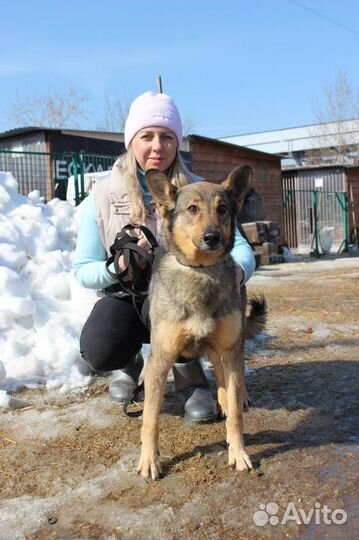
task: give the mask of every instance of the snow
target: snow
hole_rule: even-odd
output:
[[[96,299],[95,292],[83,289],[75,283],[72,273],[74,250],[81,207],[75,208],[67,202],[55,198],[46,204],[38,191],[33,191],[27,197],[18,193],[18,185],[11,173],[0,172],[0,369],[0,407],[11,407],[10,393],[24,387],[33,388],[40,385],[49,388],[58,388],[61,393],[85,387],[90,383],[90,377],[82,375],[77,368],[77,362],[80,357],[79,348],[79,337],[82,326]]]
[[[81,329],[98,297],[96,291],[82,288],[76,281],[72,271],[76,238],[84,202],[75,208],[70,202],[53,199],[46,204],[37,189],[25,196],[18,193],[18,184],[10,172],[0,172],[0,408],[16,408],[25,403],[13,398],[12,394],[20,389],[43,387],[65,393],[84,390],[93,381],[91,376],[82,374],[78,368],[80,358],[79,343]],[[150,352],[149,345],[143,345],[142,352],[146,363]]]
[[[84,173],[84,187],[86,194],[90,191],[94,183],[101,181],[109,176],[109,171],[98,171],[100,172]],[[71,205],[75,205],[76,198],[75,179],[74,175],[68,176],[68,185],[66,195],[66,199]]]

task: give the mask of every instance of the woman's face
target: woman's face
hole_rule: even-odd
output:
[[[137,163],[144,172],[150,169],[157,169],[163,172],[169,168],[175,159],[177,150],[177,139],[175,133],[168,129],[159,127],[149,127],[139,131],[132,140],[131,144]]]

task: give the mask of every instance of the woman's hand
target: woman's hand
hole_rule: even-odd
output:
[[[137,244],[138,246],[142,248],[146,251],[149,251],[151,247],[151,246],[147,239],[145,235],[141,230],[138,235],[139,240]]]
[[[141,230],[138,236],[139,240],[137,244],[137,246],[141,247],[144,251],[149,252],[151,248],[151,245],[142,231]],[[141,268],[145,268],[147,264],[147,260],[143,257],[139,256],[138,259],[138,263],[140,267]]]
[[[122,254],[118,259],[117,263],[119,272],[127,271],[126,275],[122,279],[125,281],[131,281],[133,278],[133,274],[131,266],[126,261],[126,259]],[[141,248],[145,252],[149,252],[152,248],[151,244],[148,241],[145,234],[140,230],[138,229],[134,231],[138,239],[137,246]],[[134,255],[137,261],[138,268],[144,269],[148,263],[145,257],[144,257],[139,254],[135,253]]]

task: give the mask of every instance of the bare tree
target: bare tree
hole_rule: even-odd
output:
[[[67,91],[63,92],[56,92],[19,98],[12,104],[9,116],[9,119],[17,126],[37,126],[59,128],[69,127],[74,128],[80,127],[81,120],[86,119],[85,105],[88,100],[87,96],[81,95],[75,88],[71,88]]]
[[[194,131],[196,124],[195,122],[190,115],[184,115],[182,118],[183,130],[183,134],[184,136],[189,135],[194,133]]]
[[[314,112],[317,120],[320,125],[313,128],[311,134],[316,140],[315,145],[317,149],[310,153],[311,163],[328,163],[346,165],[354,165],[359,164],[359,94],[356,92],[354,84],[345,72],[339,72],[333,83],[325,88],[322,96],[314,100]]]
[[[340,121],[353,119],[359,117],[359,96],[355,89],[353,81],[349,77],[347,73],[343,71],[339,71],[332,84],[326,86],[323,93],[324,97],[322,96],[316,98],[314,102],[314,110],[316,117],[319,122],[340,122]]]
[[[114,98],[106,92],[104,98],[104,109],[103,118],[98,128],[105,131],[114,132],[123,132],[124,130],[126,119],[128,115],[130,104],[129,100],[122,100],[119,98]]]

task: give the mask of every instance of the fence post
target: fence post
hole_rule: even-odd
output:
[[[316,258],[320,256],[319,249],[318,227],[318,193],[315,189],[312,193],[313,195],[313,203],[314,225],[314,232],[315,248],[313,254]]]
[[[84,177],[85,169],[84,164],[83,153],[80,152],[79,156],[78,154],[80,169],[80,202],[84,199],[86,195],[85,190],[85,181]]]
[[[349,230],[348,209],[348,193],[344,192],[343,194],[344,210],[344,228],[345,234],[344,251],[348,253],[349,235]]]
[[[77,206],[80,202],[79,188],[78,181],[78,165],[76,152],[71,154],[72,160],[72,164],[74,180],[75,196],[75,205]]]
[[[344,252],[348,252],[349,236],[349,229],[348,214],[349,210],[348,203],[348,195],[345,191],[339,195],[343,195],[342,196],[342,201],[337,192],[336,195],[343,210],[344,235],[344,238],[339,248],[338,253],[339,255],[342,251]]]

